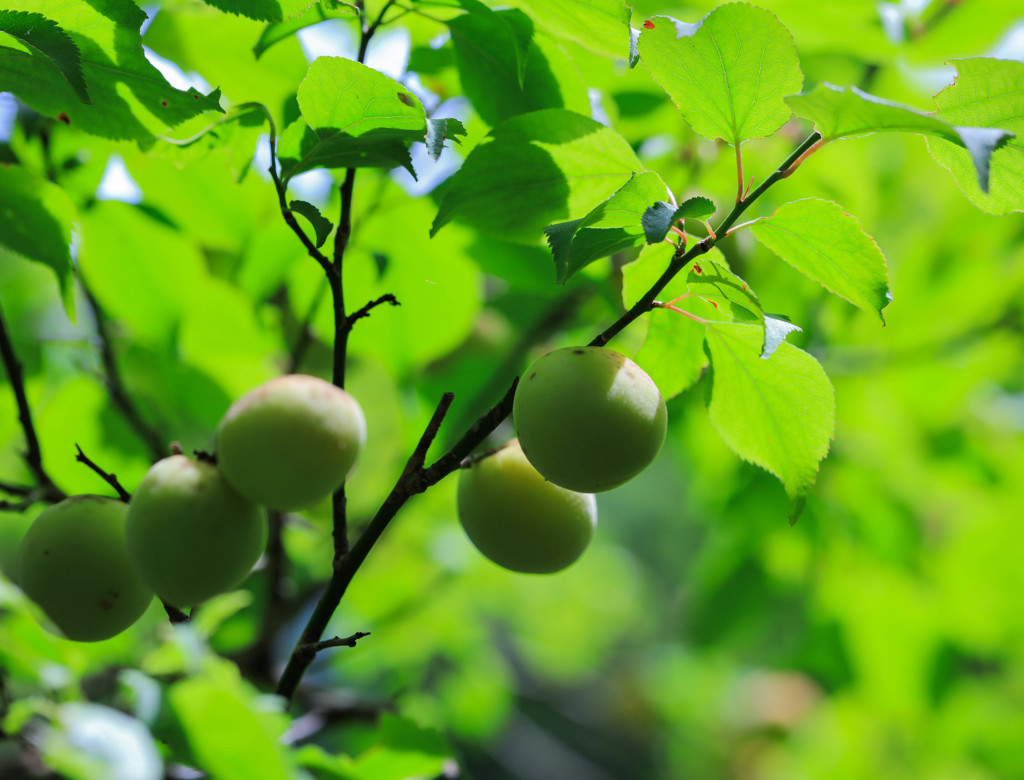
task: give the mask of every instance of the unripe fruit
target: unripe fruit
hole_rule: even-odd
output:
[[[513,407],[514,424],[523,450],[534,467],[549,480],[568,489],[584,492],[600,492],[619,486],[634,477],[651,463],[663,444],[667,426],[667,413],[664,400],[653,381],[635,362],[609,349],[593,347],[574,347],[556,350],[536,360],[523,375],[516,391]]]
[[[458,516],[467,536],[483,555],[504,568],[523,573],[552,573],[568,567],[580,556],[591,540],[596,522],[596,501],[593,495],[577,493],[560,487],[544,479],[527,460],[517,441],[513,440],[507,446],[460,471],[457,494]]]
[[[136,621],[145,611],[154,596],[136,573],[129,559],[125,541],[125,526],[128,506],[120,500],[90,495],[69,498],[43,511],[26,533],[21,543],[18,560],[18,581],[25,593],[40,606],[68,639],[80,641],[100,641],[116,635]]]
[[[341,485],[366,441],[366,422],[360,406],[351,395],[330,383],[312,376],[289,375],[274,379],[249,392],[232,405],[220,423],[217,434],[217,459],[224,476],[237,491],[255,503],[282,510],[300,509],[320,501]]]
[[[267,531],[262,510],[243,498],[231,487],[212,463],[193,460],[183,455],[173,455],[154,464],[140,483],[131,500],[126,528],[128,552],[137,572],[156,594],[171,604],[180,607],[191,606],[236,586],[244,579],[264,549]]]

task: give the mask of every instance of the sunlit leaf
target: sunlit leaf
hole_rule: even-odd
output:
[[[281,22],[297,16],[315,4],[319,0],[202,0],[206,3],[223,11],[245,16],[255,20],[271,22]]]
[[[655,17],[645,22],[639,41],[641,63],[668,94],[693,129],[708,138],[721,138],[736,147],[746,140],[771,135],[786,122],[792,113],[782,98],[800,90],[803,80],[792,36],[773,14],[750,5],[735,3],[720,6],[694,25],[668,17]]]
[[[736,322],[708,324],[707,343],[710,351],[713,382],[708,406],[709,420],[729,446],[744,459],[770,471],[780,479],[791,498],[806,494],[815,480],[819,462],[826,456],[835,426],[835,402],[833,389],[823,369],[811,355],[783,342],[769,359],[761,359],[764,337],[761,327]]]
[[[825,142],[841,138],[853,138],[877,132],[906,132],[941,138],[965,149],[968,153],[975,169],[978,182],[982,190],[988,191],[990,156],[1014,134],[998,127],[977,127],[955,126],[945,119],[867,93],[854,86],[842,88],[823,82],[807,93],[786,98],[796,115],[811,120]]]
[[[285,180],[312,168],[386,167],[404,166],[412,172],[409,144],[425,139],[426,119],[422,105],[406,87],[373,69],[354,61],[336,57],[320,57],[312,64],[298,91],[298,104],[303,117],[286,128],[279,141],[278,152]]]
[[[935,97],[938,108],[937,116],[941,119],[959,125],[983,125],[1011,132],[1015,137],[992,154],[988,188],[979,187],[972,172],[972,155],[950,143],[931,138],[927,139],[929,150],[933,158],[952,173],[958,185],[972,203],[988,213],[1001,214],[1024,210],[1024,63],[1007,59],[965,59],[955,61],[958,72],[957,80]]]
[[[631,10],[623,0],[517,0],[518,4],[523,7],[541,24],[542,28],[554,35],[571,40],[597,53],[626,60],[630,53],[630,28]]]
[[[284,21],[272,22],[266,25],[253,47],[253,53],[257,59],[270,48],[276,44],[291,37],[301,30],[329,19],[343,19],[358,15],[358,7],[353,4],[339,0],[322,0],[306,10]]]
[[[885,258],[877,244],[863,229],[857,219],[844,212],[839,204],[814,198],[808,198],[781,205],[772,216],[755,222],[750,228],[755,237],[788,263],[829,290],[863,309],[875,313],[884,324],[881,311],[891,299]]]

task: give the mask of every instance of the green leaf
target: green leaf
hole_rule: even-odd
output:
[[[558,280],[563,283],[578,271],[593,261],[630,247],[643,243],[644,232],[641,223],[642,216],[652,201],[665,196],[667,188],[659,174],[649,171],[644,171],[633,176],[623,187],[581,219],[549,226],[544,229],[554,256]]]
[[[456,216],[488,235],[524,243],[534,243],[545,227],[574,213],[585,213],[617,190],[637,171],[644,167],[627,141],[613,130],[587,117],[563,109],[548,109],[514,117],[495,128],[485,140],[473,150],[458,173],[450,180],[431,230],[432,235]]]
[[[333,224],[321,214],[318,208],[312,204],[302,200],[292,200],[289,204],[290,210],[301,215],[311,224],[314,229],[316,240],[316,247],[321,247],[333,229]]]
[[[169,701],[201,769],[219,780],[249,780],[256,778],[271,780],[287,780],[291,777],[278,737],[265,714],[260,712],[261,707],[255,692],[238,678],[238,672],[218,664],[212,672],[176,683],[168,692]]]
[[[709,321],[742,322],[763,324],[764,315],[757,297],[742,278],[732,273],[721,254],[714,256],[705,256],[691,263],[685,278],[688,297],[679,303],[679,307]]]
[[[57,25],[70,37],[81,52],[81,68],[92,104],[82,103],[75,89],[52,60],[32,51],[0,46],[0,91],[11,91],[40,113],[90,133],[117,140],[132,140],[149,144],[173,127],[205,111],[220,111],[218,90],[206,96],[193,89],[186,91],[174,89],[144,56],[139,29],[147,15],[130,0],[109,0],[101,4],[87,0],[8,0],[6,6],[39,13]]]
[[[257,144],[269,114],[268,109],[262,105],[249,103],[236,106],[227,113],[188,138],[178,139],[163,136],[147,150],[150,155],[172,160],[178,165],[186,165],[203,160],[217,149],[229,149],[228,162],[236,180],[242,182],[250,169]]]
[[[980,59],[956,60],[958,75],[953,85],[946,88],[934,97],[939,108],[936,117],[960,125],[983,125],[1005,129],[1016,136],[992,154],[989,186],[987,193],[975,180],[971,158],[968,153],[942,140],[927,139],[928,149],[933,158],[950,172],[965,195],[974,205],[988,213],[1001,214],[1024,210],[1024,63],[1012,60]]]
[[[582,111],[589,110],[585,87],[574,65],[560,48],[534,32],[531,19],[517,9],[493,11],[481,3],[471,3],[469,12],[448,21],[462,88],[481,118],[493,126],[513,116],[547,108],[566,108]]]
[[[785,98],[796,115],[812,121],[825,143],[840,138],[854,138],[877,132],[907,132],[940,138],[966,149],[974,166],[980,188],[987,192],[989,176],[989,159],[995,149],[1012,137],[1013,133],[996,127],[957,127],[940,117],[866,93],[856,87],[841,88],[824,82],[806,93]]]
[[[460,137],[464,137],[467,133],[461,121],[453,118],[427,118],[427,129],[425,139],[428,155],[437,162],[444,147],[444,141],[449,138],[458,142]]]
[[[209,5],[223,11],[261,21],[274,22],[280,22],[299,15],[315,4],[318,0],[203,0]]]
[[[539,23],[540,27],[554,35],[570,40],[594,52],[624,60],[629,57],[631,36],[630,29],[631,9],[621,0],[518,0],[517,4],[521,6]]]
[[[323,0],[303,12],[284,21],[272,22],[266,25],[252,49],[255,56],[258,60],[263,53],[276,44],[289,38],[299,31],[308,27],[330,19],[348,18],[359,14],[358,7],[353,4],[339,0]]]
[[[789,119],[791,112],[782,98],[801,89],[803,78],[791,34],[770,12],[745,4],[735,3],[717,7],[697,24],[688,24],[662,15],[646,22],[638,44],[641,61],[654,79],[669,95],[687,122],[700,134],[710,139],[721,138],[736,147],[746,140],[771,135]]]
[[[763,334],[759,326],[737,323],[708,323],[707,336],[713,374],[708,408],[710,421],[726,443],[742,458],[779,476],[790,498],[806,494],[815,480],[819,463],[827,453],[835,425],[834,391],[823,369],[812,356],[787,343],[782,343],[769,359],[761,359]]]
[[[0,32],[6,33],[50,60],[62,74],[81,102],[88,104],[90,100],[82,69],[80,51],[72,38],[55,22],[37,13],[7,10],[0,10]]]
[[[856,218],[844,212],[838,204],[812,197],[781,205],[772,216],[755,222],[750,230],[758,240],[789,264],[829,290],[865,310],[875,313],[884,324],[882,309],[891,301],[885,257],[876,243],[863,229]]]
[[[385,713],[381,718],[379,729],[379,742],[356,759],[357,776],[363,780],[394,780],[411,777],[436,777],[443,774],[446,761],[451,757],[452,752],[439,732],[420,727],[409,719]]]
[[[664,240],[672,226],[678,221],[685,218],[691,218],[705,220],[711,217],[716,210],[714,204],[710,199],[700,196],[696,196],[688,199],[677,207],[670,203],[660,201],[647,208],[643,214],[641,222],[646,240],[648,244],[654,244]]]
[[[74,314],[74,305],[70,249],[72,226],[76,219],[76,211],[73,203],[63,190],[20,166],[0,166],[0,243],[28,259],[42,263],[53,269],[59,283],[65,308],[71,318]]]
[[[709,362],[704,348],[705,329],[698,323],[676,312],[661,308],[657,308],[647,314],[649,326],[644,342],[634,359],[650,376],[666,399],[672,398],[698,381]]]
[[[278,149],[284,180],[317,167],[405,167],[412,173],[409,144],[425,139],[426,117],[421,103],[401,84],[373,69],[354,61],[336,57],[320,57],[312,64],[299,87],[297,96],[302,119],[291,124],[281,136]]]

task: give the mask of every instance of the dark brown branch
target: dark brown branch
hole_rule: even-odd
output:
[[[2,309],[0,309],[0,354],[17,404],[19,420],[26,440],[26,450],[23,454],[24,459],[39,488],[37,499],[53,503],[63,500],[67,495],[54,484],[43,466],[42,455],[25,390],[22,365],[17,358],[7,328]]]
[[[305,655],[309,657],[310,661],[320,652],[326,649],[337,647],[355,647],[358,641],[363,638],[370,635],[370,632],[357,632],[347,637],[341,638],[337,636],[331,639],[320,641],[306,645],[301,648],[301,652]]]
[[[393,294],[386,293],[357,310],[347,317],[349,328],[358,320],[368,316],[373,309],[385,303],[395,306],[400,306],[400,303]]]
[[[31,486],[27,486],[10,483],[4,481],[0,481],[0,491],[4,492],[10,495],[23,496],[27,496],[31,494],[33,489]]]
[[[131,497],[130,493],[120,484],[115,474],[106,472],[93,461],[85,455],[81,447],[76,442],[75,446],[77,451],[76,461],[82,463],[92,470],[105,481],[117,492],[119,497],[123,502],[128,503]]]
[[[190,616],[178,607],[176,607],[161,599],[161,603],[164,608],[169,620],[172,624],[189,622]]]
[[[135,433],[145,444],[153,461],[160,460],[168,454],[165,438],[156,428],[145,421],[131,396],[126,389],[114,354],[108,318],[83,276],[79,273],[78,280],[84,295],[93,313],[97,334],[100,340],[100,352],[106,386],[111,399]]]

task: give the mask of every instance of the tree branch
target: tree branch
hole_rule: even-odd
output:
[[[82,463],[92,470],[112,487],[118,494],[120,500],[126,503],[130,502],[131,495],[119,482],[115,474],[107,472],[101,468],[93,461],[85,455],[81,447],[76,442],[75,446],[77,451],[76,461]]]
[[[320,651],[335,647],[355,647],[358,640],[370,635],[370,632],[357,632],[347,637],[341,638],[337,636],[331,639],[320,641],[303,646],[301,650],[303,654],[309,656],[310,662]]]
[[[0,309],[0,357],[3,363],[16,400],[19,420],[26,440],[26,451],[22,454],[25,462],[36,481],[39,489],[35,499],[55,503],[66,498],[66,494],[55,485],[43,466],[41,449],[35,429],[25,390],[22,365],[17,358],[7,328],[2,309]]]
[[[359,309],[347,317],[349,328],[358,320],[369,316],[370,313],[374,308],[388,302],[391,306],[400,306],[400,303],[392,293],[387,293],[374,300],[369,302]]]
[[[80,271],[77,279],[93,313],[96,330],[100,340],[101,358],[104,369],[106,386],[111,399],[135,433],[146,446],[153,461],[160,460],[168,454],[165,439],[157,429],[146,422],[126,389],[113,351],[109,320]]]

